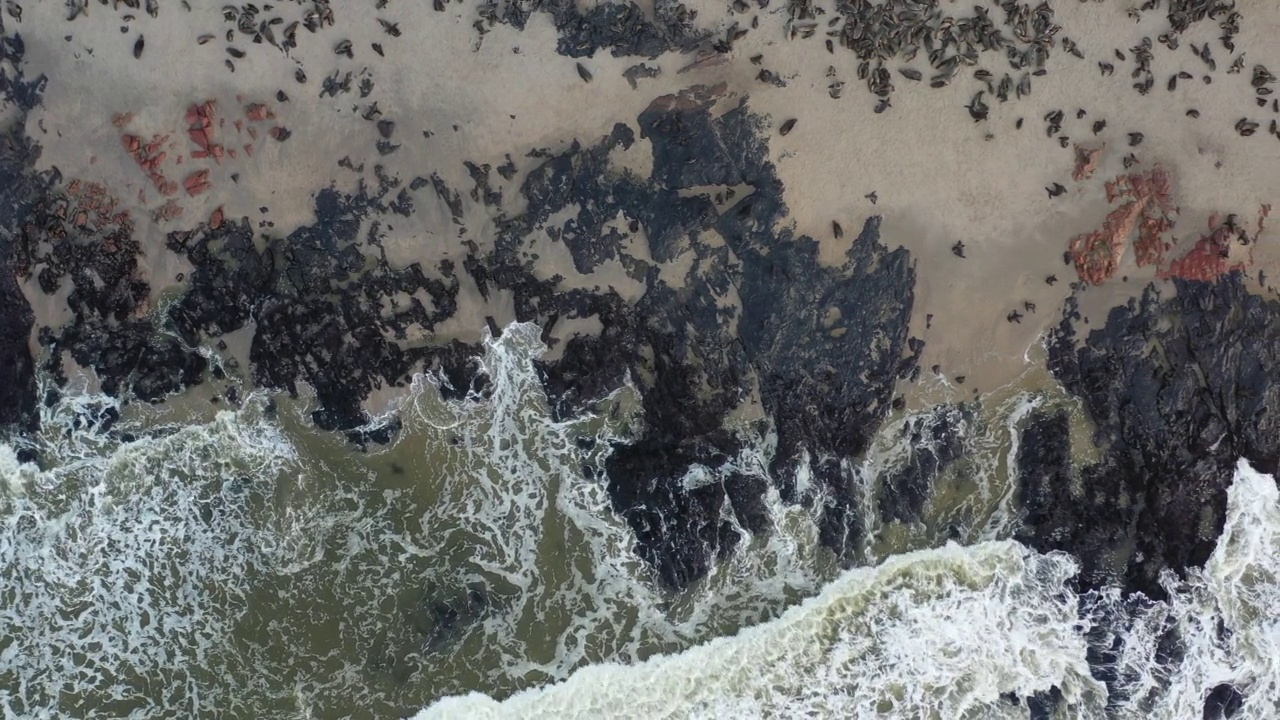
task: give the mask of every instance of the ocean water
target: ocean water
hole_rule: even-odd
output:
[[[1009,539],[1015,518],[1009,483],[1018,422],[1034,407],[1071,402],[1030,380],[989,394],[964,428],[969,455],[943,475],[923,522],[909,527],[873,520],[878,479],[906,455],[902,414],[888,421],[865,462],[846,468],[862,490],[871,524],[862,566],[842,571],[817,547],[816,500],[791,507],[768,497],[775,532],[745,540],[733,557],[680,597],[658,591],[631,549],[632,533],[612,512],[598,472],[613,440],[635,432],[636,391],[622,389],[592,416],[552,422],[531,361],[543,350],[536,326],[512,325],[487,342],[482,362],[493,392],[458,402],[442,401],[435,378],[420,376],[392,411],[404,424],[394,445],[362,454],[307,425],[308,401],[249,394],[237,409],[222,404],[125,407],[83,390],[46,409],[36,446],[44,469],[18,464],[15,443],[0,444],[0,707],[5,717],[252,718],[407,717],[853,717],[948,718],[1029,717],[1024,697],[1060,689],[1059,717],[1199,718],[1205,694],[1225,682],[1247,693],[1239,718],[1280,716],[1280,626],[1271,610],[1280,596],[1280,502],[1274,481],[1241,464],[1234,477],[1225,532],[1208,565],[1182,581],[1168,579],[1169,603],[1124,603],[1115,592],[1080,598],[1072,591],[1073,558],[1034,552]],[[1109,694],[1085,664],[1090,636],[1116,635],[1120,692]],[[750,424],[755,439],[728,469],[764,475],[771,449],[769,428]],[[1187,650],[1177,662],[1161,662],[1161,640],[1175,627]],[[706,469],[694,469],[688,483],[713,481]]]

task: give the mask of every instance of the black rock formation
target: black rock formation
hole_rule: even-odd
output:
[[[822,541],[850,562],[862,535],[855,500],[840,461],[863,453],[889,406],[896,380],[914,367],[915,356],[907,352],[907,326],[913,300],[914,273],[905,250],[889,251],[879,244],[878,219],[870,220],[838,267],[820,264],[814,239],[794,236],[781,221],[787,214],[782,185],[768,159],[763,122],[743,103],[717,116],[712,110],[720,89],[700,87],[654,101],[638,119],[641,136],[651,144],[654,168],[649,179],[610,169],[609,153],[636,143],[633,131],[621,125],[594,147],[575,145],[530,171],[520,192],[528,199],[526,213],[508,220],[491,256],[469,259],[466,267],[483,293],[499,287],[514,294],[517,319],[550,328],[561,318],[595,317],[603,327],[600,334],[569,339],[559,360],[539,364],[556,414],[576,413],[616,386],[628,371],[643,392],[644,432],[635,442],[619,444],[607,464],[608,486],[615,508],[637,533],[638,550],[667,585],[678,589],[702,576],[737,534],[720,518],[728,491],[740,525],[751,532],[766,531],[769,521],[761,503],[764,485],[731,472],[729,479],[687,488],[686,475],[692,467],[720,468],[737,452],[739,442],[723,430],[729,412],[743,403],[754,385],[779,435],[779,449],[774,469],[784,500],[798,502],[794,474],[805,453],[822,489]],[[538,227],[565,242],[580,273],[616,258],[629,261],[646,288],[636,304],[625,303],[614,292],[555,291],[556,282],[536,280],[518,252]],[[635,235],[642,230],[650,258],[660,264],[691,253],[693,262],[678,287],[663,282],[659,267],[622,254],[624,235],[604,228],[622,217]],[[749,187],[751,192],[723,208],[705,194],[680,193],[694,187]],[[572,206],[579,209],[560,227],[545,227],[552,216]]]
[[[173,305],[168,317],[179,333],[194,340],[234,332],[250,321],[256,325],[250,352],[253,379],[259,386],[297,393],[299,381],[314,387],[321,407],[312,416],[322,429],[350,431],[370,421],[360,405],[373,389],[384,386],[407,386],[414,371],[437,367],[449,382],[444,392],[458,398],[472,388],[470,362],[479,349],[456,342],[414,346],[405,341],[414,326],[426,333],[454,314],[459,286],[452,262],[441,261],[432,277],[417,263],[396,271],[383,258],[371,262],[371,251],[379,248],[381,224],[374,220],[366,237],[360,237],[361,222],[374,211],[386,211],[380,200],[392,190],[387,186],[377,197],[363,192],[348,197],[329,188],[316,196],[317,224],[298,228],[285,238],[267,239],[264,249],[258,250],[248,220],[169,235],[169,249],[184,255],[196,268],[189,279],[190,289]],[[430,307],[419,298],[430,297]]]
[[[886,522],[893,520],[906,523],[920,520],[925,505],[932,494],[935,481],[941,472],[963,455],[964,449],[963,425],[972,419],[972,412],[968,407],[942,405],[934,408],[926,415],[918,416],[905,423],[902,434],[908,447],[908,456],[902,466],[889,472],[883,483],[878,505],[882,520]]]
[[[0,133],[0,434],[12,429],[29,431],[35,428],[37,399],[34,361],[28,346],[34,324],[32,309],[19,284],[19,277],[25,273],[20,250],[20,229],[28,222],[33,209],[47,188],[58,180],[55,173],[39,174],[33,170],[40,151],[23,133],[27,114],[38,103],[45,84],[44,75],[29,81],[24,77],[21,66],[25,47],[20,37],[4,34],[3,19],[0,19],[0,106],[12,114],[5,120],[8,124]]]
[[[1206,697],[1203,710],[1203,720],[1229,720],[1235,717],[1243,705],[1244,697],[1240,690],[1233,685],[1225,683],[1215,687]]]
[[[1102,460],[1073,475],[1065,414],[1033,414],[1023,433],[1018,455],[1020,501],[1027,514],[1022,538],[1040,550],[1062,549],[1082,562],[1081,584],[1088,590],[1111,584],[1158,599],[1166,597],[1158,581],[1161,570],[1183,571],[1204,564],[1215,546],[1225,520],[1226,496],[1237,460],[1243,457],[1261,472],[1275,473],[1280,455],[1280,420],[1273,411],[1280,399],[1280,381],[1273,370],[1280,361],[1280,303],[1248,293],[1238,273],[1210,283],[1178,280],[1167,298],[1152,285],[1140,299],[1112,309],[1104,327],[1093,330],[1077,345],[1076,324],[1080,319],[1072,301],[1050,344],[1050,368],[1066,389],[1081,399],[1096,428],[1095,443],[1104,450]]]

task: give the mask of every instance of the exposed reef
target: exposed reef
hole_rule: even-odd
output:
[[[786,229],[783,188],[768,157],[760,120],[742,102],[722,113],[713,112],[724,89],[700,87],[657,99],[639,117],[640,134],[652,146],[653,168],[649,179],[608,167],[609,152],[635,143],[632,130],[622,125],[595,147],[575,146],[531,172],[522,188],[529,210],[508,223],[492,256],[467,263],[483,292],[495,286],[515,293],[517,319],[551,327],[561,317],[596,316],[602,332],[569,339],[559,360],[541,364],[548,393],[558,413],[573,413],[630,374],[643,394],[644,431],[636,441],[617,445],[608,463],[608,487],[615,508],[637,532],[638,550],[668,587],[680,588],[701,577],[737,537],[720,518],[727,497],[743,528],[765,530],[757,505],[765,486],[732,474],[730,482],[686,487],[691,467],[719,468],[738,452],[739,441],[723,429],[728,415],[756,391],[780,438],[774,468],[783,500],[799,502],[794,479],[800,462],[808,462],[822,489],[822,542],[851,562],[862,535],[849,479],[840,462],[864,452],[889,407],[897,379],[912,371],[916,355],[908,352],[907,331],[913,299],[914,273],[905,250],[888,251],[879,241],[879,220],[870,219],[840,266],[824,266],[817,260],[817,242]],[[618,219],[644,238],[652,262],[631,258],[629,264],[646,285],[642,299],[631,306],[612,293],[556,292],[516,258],[527,237],[563,211],[577,210],[555,233],[567,243],[579,272],[624,254],[624,234],[606,231],[605,224]],[[664,282],[658,265],[693,256],[679,286]],[[751,191],[735,197],[732,188],[744,186]],[[679,192],[693,188],[712,189],[698,194]]]
[[[1023,538],[1040,550],[1066,550],[1082,562],[1081,583],[1088,590],[1113,584],[1158,599],[1166,597],[1158,578],[1165,569],[1181,574],[1188,568],[1202,566],[1214,548],[1223,527],[1228,489],[1236,462],[1243,457],[1261,472],[1275,474],[1280,453],[1280,420],[1273,411],[1280,399],[1280,387],[1273,370],[1280,361],[1280,303],[1248,293],[1240,273],[1231,273],[1216,282],[1173,280],[1172,293],[1149,287],[1140,298],[1111,310],[1104,326],[1078,337],[1080,316],[1073,298],[1050,342],[1050,369],[1068,391],[1080,398],[1096,429],[1094,441],[1104,454],[1099,462],[1074,471],[1065,413],[1034,413],[1023,431],[1018,454],[1020,503],[1026,512]]]
[[[30,431],[36,427],[36,387],[35,366],[28,345],[34,323],[34,313],[18,282],[20,272],[19,237],[16,230],[24,225],[42,196],[57,179],[54,173],[34,173],[34,166],[39,156],[39,148],[24,134],[26,116],[37,104],[45,83],[44,76],[29,80],[23,74],[22,63],[25,47],[20,37],[3,34],[3,22],[0,18],[0,108],[5,114],[0,122],[0,433],[12,428]]]
[[[928,500],[932,497],[934,485],[940,474],[965,454],[966,425],[973,420],[973,408],[963,405],[939,405],[903,424],[902,435],[907,441],[907,457],[900,467],[887,471],[878,500],[879,513],[882,521],[914,522],[921,519]]]
[[[772,471],[785,502],[821,502],[821,540],[847,564],[855,561],[863,530],[845,461],[863,453],[890,406],[896,382],[912,371],[923,343],[907,340],[915,276],[906,250],[889,250],[880,243],[878,218],[870,218],[838,266],[819,262],[817,242],[788,229],[784,189],[768,156],[767,122],[721,87],[697,87],[653,101],[632,127],[621,123],[600,141],[543,154],[519,186],[522,211],[511,217],[487,165],[467,164],[475,184],[471,201],[495,214],[498,234],[488,249],[464,238],[462,263],[428,256],[399,268],[389,261],[382,241],[416,202],[441,202],[458,221],[464,200],[434,173],[408,184],[375,167],[379,183],[348,194],[329,187],[315,196],[316,221],[281,236],[217,210],[208,220],[166,235],[166,249],[183,257],[194,269],[176,280],[178,292],[156,306],[131,217],[104,187],[73,180],[32,192],[32,209],[21,224],[11,266],[47,294],[66,293],[70,322],[38,329],[52,379],[64,381],[63,357],[93,370],[107,394],[151,402],[205,381],[223,382],[235,360],[211,362],[205,347],[226,348],[225,336],[249,331],[248,377],[255,386],[298,394],[304,384],[315,391],[313,421],[322,429],[345,432],[357,444],[390,441],[398,425],[373,426],[362,404],[378,388],[406,386],[415,372],[438,372],[447,398],[486,389],[474,360],[482,347],[438,335],[438,325],[456,315],[463,285],[488,305],[509,297],[517,321],[537,323],[558,353],[537,364],[556,418],[587,411],[631,377],[642,392],[643,422],[635,440],[617,444],[608,462],[608,489],[615,509],[636,531],[637,550],[668,588],[680,589],[704,576],[737,542],[740,534],[721,514],[727,507],[747,533],[769,532],[763,501],[768,481],[728,469],[724,480],[690,483],[692,469],[718,470],[738,454],[742,443],[726,426],[730,413],[753,401],[763,406],[779,438]],[[545,272],[536,241],[562,242],[580,279],[607,265],[643,288],[638,296]],[[614,165],[613,157],[643,141],[653,156],[648,178]],[[817,492],[799,493],[795,476],[806,462]],[[6,315],[19,322],[17,337],[30,336],[30,312]],[[555,337],[562,321],[596,328]]]

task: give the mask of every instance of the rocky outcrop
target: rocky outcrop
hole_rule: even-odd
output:
[[[1248,293],[1238,272],[1214,282],[1175,280],[1171,293],[1149,287],[1141,297],[1111,311],[1104,326],[1081,338],[1077,334],[1081,318],[1072,300],[1050,343],[1050,369],[1067,390],[1081,399],[1096,429],[1094,441],[1104,452],[1101,460],[1074,473],[1064,414],[1034,414],[1023,431],[1018,457],[1020,502],[1026,513],[1023,539],[1041,550],[1064,549],[1082,562],[1081,584],[1089,590],[1112,584],[1156,599],[1166,596],[1158,576],[1165,569],[1180,573],[1207,560],[1222,529],[1233,467],[1241,456],[1262,472],[1275,474],[1280,456],[1280,419],[1273,411],[1280,399],[1280,385],[1272,370],[1280,360],[1280,303]]]
[[[6,126],[0,129],[0,434],[10,429],[33,430],[36,424],[36,386],[34,362],[28,346],[34,323],[32,310],[18,283],[25,268],[21,254],[19,229],[27,222],[34,206],[48,186],[57,180],[55,176],[36,174],[33,169],[40,150],[23,133],[26,115],[38,102],[45,83],[44,76],[29,80],[23,74],[21,65],[25,47],[20,37],[3,34],[3,20],[0,20],[0,106],[10,113]]]
[[[973,410],[966,406],[941,405],[904,423],[901,436],[907,449],[907,456],[902,465],[889,471],[884,479],[878,501],[879,511],[882,521],[915,522],[921,520],[925,506],[933,494],[934,484],[940,474],[963,455],[965,450],[964,433],[965,425],[972,420]]]
[[[255,329],[250,352],[253,380],[260,386],[297,393],[301,381],[313,387],[320,405],[312,418],[322,429],[350,431],[369,422],[360,404],[376,387],[409,385],[413,371],[439,368],[449,382],[444,392],[457,398],[471,389],[470,361],[480,349],[457,342],[408,343],[409,332],[428,337],[435,326],[455,313],[458,281],[452,262],[440,261],[431,274],[418,262],[397,271],[383,259],[365,268],[378,245],[382,225],[374,221],[366,237],[360,237],[361,222],[375,211],[386,211],[381,202],[394,188],[385,186],[377,196],[362,192],[350,197],[329,189],[316,196],[317,222],[257,249],[248,219],[169,235],[169,248],[185,256],[196,268],[189,279],[190,289],[173,305],[168,318],[183,336],[195,339],[235,332],[251,321]]]
[[[774,472],[784,501],[800,502],[793,478],[804,457],[821,482],[823,543],[851,562],[863,532],[842,460],[862,454],[889,407],[896,380],[914,367],[914,355],[907,352],[907,327],[913,300],[914,273],[905,250],[889,251],[879,243],[879,221],[870,219],[840,266],[823,266],[817,259],[817,242],[784,228],[787,207],[761,131],[762,121],[742,103],[718,115],[712,109],[724,89],[701,87],[655,100],[638,119],[641,134],[652,146],[653,170],[648,179],[610,169],[608,153],[636,142],[632,131],[622,124],[593,148],[576,145],[530,172],[522,189],[528,211],[507,223],[494,255],[467,261],[481,291],[496,287],[515,293],[517,318],[550,327],[561,317],[596,317],[604,329],[597,335],[569,339],[559,360],[540,365],[556,413],[575,413],[630,373],[643,392],[644,432],[635,442],[618,444],[608,463],[608,487],[615,508],[636,531],[639,551],[668,586],[680,588],[702,576],[737,536],[720,518],[729,491],[740,526],[756,533],[768,529],[760,500],[766,486],[732,474],[728,481],[686,487],[691,468],[720,469],[737,451],[739,442],[723,430],[727,416],[755,386],[780,436]],[[690,268],[677,287],[662,281],[658,266],[624,257],[646,285],[643,299],[631,306],[609,293],[558,292],[517,261],[517,249],[552,217],[572,207],[578,210],[562,227],[548,229],[566,242],[580,271],[622,255],[622,235],[604,231],[604,223],[622,218],[633,233],[643,232],[650,258],[660,264],[692,255]],[[719,187],[722,202],[682,189]],[[734,198],[732,188],[744,185],[750,193]]]
[[[597,143],[574,143],[561,153],[538,152],[519,189],[519,214],[506,216],[504,194],[487,165],[471,163],[472,202],[496,216],[497,236],[488,250],[464,240],[470,251],[459,265],[429,256],[400,268],[389,263],[381,242],[389,219],[413,212],[413,192],[431,187],[459,223],[464,200],[435,174],[408,186],[375,166],[378,183],[348,195],[329,187],[315,196],[316,222],[276,236],[218,207],[203,223],[167,235],[166,246],[193,266],[164,310],[150,308],[151,282],[142,269],[132,221],[106,189],[75,182],[43,192],[22,227],[19,268],[47,293],[67,291],[72,322],[40,331],[56,379],[65,353],[96,372],[108,394],[151,401],[223,374],[200,350],[229,334],[252,328],[248,371],[255,386],[298,394],[305,383],[316,392],[315,425],[344,433],[356,444],[390,441],[399,427],[393,420],[373,429],[361,405],[374,389],[406,386],[416,371],[438,371],[451,399],[486,389],[473,361],[482,348],[437,336],[438,325],[455,315],[463,283],[473,284],[482,300],[510,297],[517,321],[537,323],[558,354],[536,364],[555,417],[579,414],[632,378],[642,392],[643,422],[638,437],[616,446],[606,466],[612,506],[636,532],[637,549],[666,587],[682,588],[702,577],[739,542],[739,532],[768,533],[767,481],[730,466],[742,444],[725,426],[729,415],[757,394],[779,437],[772,472],[784,502],[821,502],[821,540],[848,564],[856,559],[863,528],[844,461],[862,454],[889,408],[896,382],[912,370],[923,343],[907,341],[915,274],[906,251],[881,245],[878,218],[869,219],[839,265],[821,264],[816,242],[787,228],[783,186],[768,156],[765,119],[751,112],[744,98],[722,110],[726,88],[701,86],[655,100],[630,126],[621,123]],[[607,263],[644,289],[626,299],[611,287],[570,282],[538,265],[539,245],[549,239],[566,247],[576,273],[587,278]],[[952,454],[944,445],[903,482],[907,512],[919,512],[928,479]],[[646,140],[654,161],[648,178],[614,166],[611,156]],[[198,146],[212,151],[212,102],[193,105],[186,118]],[[139,141],[125,146],[152,170],[161,165],[161,141]],[[803,462],[817,480],[815,492],[802,496],[794,480]],[[599,329],[558,338],[557,323],[587,321]],[[265,105],[250,104],[247,118],[267,118]]]

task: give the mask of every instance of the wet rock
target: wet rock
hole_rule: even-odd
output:
[[[714,483],[691,488],[685,485],[685,475],[696,464],[715,471],[739,450],[736,440],[726,431],[674,445],[663,438],[648,439],[615,448],[607,463],[608,488],[614,507],[635,531],[639,555],[653,567],[664,586],[679,590],[706,575],[717,555],[730,549],[738,534],[721,517],[725,496],[723,486]]]
[[[422,651],[428,653],[440,652],[459,641],[467,631],[482,621],[490,609],[490,596],[481,585],[466,588],[446,589],[434,589],[423,593],[407,612],[409,623],[420,637]]]
[[[654,153],[650,178],[609,171],[609,152],[635,142],[631,130],[622,124],[595,146],[575,145],[530,170],[520,191],[527,201],[524,214],[506,220],[492,256],[467,258],[466,268],[483,294],[500,288],[513,294],[517,318],[552,328],[557,318],[596,318],[603,329],[597,334],[569,338],[558,361],[538,363],[554,413],[560,418],[590,407],[631,374],[643,394],[644,432],[633,441],[618,443],[606,467],[612,504],[637,534],[637,553],[651,564],[664,584],[677,590],[700,578],[738,538],[719,518],[727,498],[747,532],[766,531],[765,485],[736,477],[685,488],[691,468],[711,473],[733,455],[739,442],[723,432],[724,421],[755,383],[780,436],[775,472],[784,501],[800,502],[793,478],[806,453],[823,502],[822,541],[850,563],[862,538],[852,487],[839,460],[863,453],[890,404],[895,381],[913,366],[906,335],[915,277],[905,250],[889,251],[879,244],[878,220],[868,221],[842,265],[833,268],[817,262],[817,242],[786,230],[783,188],[767,155],[767,123],[743,104],[717,116],[710,111],[723,89],[698,87],[653,102],[637,120]],[[578,272],[588,272],[610,258],[625,259],[620,236],[605,230],[605,222],[626,217],[635,229],[643,228],[651,258],[662,263],[691,252],[694,265],[675,287],[663,281],[656,266],[642,272],[645,295],[632,305],[613,294],[558,290],[556,280],[538,280],[520,257],[524,243],[541,229],[568,248]],[[721,213],[706,195],[682,196],[678,190],[700,186],[748,184],[753,190]],[[576,215],[559,227],[545,228],[551,216],[573,207]],[[715,232],[725,244],[705,244],[702,234]]]
[[[19,229],[25,225],[38,198],[55,179],[51,174],[38,174],[33,170],[40,151],[21,131],[27,114],[38,103],[45,84],[44,75],[29,81],[21,70],[25,47],[20,37],[0,34],[0,106],[9,106],[15,114],[0,137],[0,432],[12,427],[22,430],[34,430],[38,421],[35,367],[28,345],[34,322],[32,310],[17,281],[17,276],[31,269],[21,259]]]
[[[765,501],[768,479],[757,475],[741,473],[732,473],[724,480],[724,489],[738,523],[746,530],[754,535],[766,534],[770,529],[770,513]]]
[[[235,331],[252,320],[256,328],[250,351],[253,379],[258,385],[296,393],[301,380],[315,388],[321,407],[312,414],[317,425],[326,430],[351,431],[368,423],[360,404],[375,387],[405,385],[414,370],[438,368],[455,384],[445,394],[464,393],[472,386],[467,367],[478,350],[456,342],[412,348],[397,343],[414,325],[426,332],[455,313],[458,284],[451,262],[443,261],[432,278],[416,263],[397,271],[381,260],[366,270],[366,246],[378,244],[379,222],[374,222],[367,238],[359,237],[361,221],[376,209],[387,210],[379,196],[347,196],[330,189],[316,196],[317,222],[271,242],[259,252],[248,222],[226,223],[219,229],[170,234],[169,248],[185,256],[196,268],[189,278],[190,288],[174,305],[169,315],[177,328],[192,338],[213,337]],[[391,428],[355,432],[350,438],[358,444],[390,440]],[[417,298],[431,298],[430,307]]]
[[[1061,689],[1056,685],[1051,687],[1049,691],[1043,691],[1035,693],[1027,698],[1028,713],[1029,720],[1051,720],[1056,714],[1057,710],[1063,699]]]
[[[828,495],[822,522],[823,540],[845,560],[851,560],[861,537],[851,484],[834,459],[862,456],[890,406],[896,380],[913,368],[919,355],[906,355],[908,325],[914,294],[914,272],[905,249],[889,251],[879,243],[879,218],[870,218],[848,251],[844,265],[831,267],[818,263],[816,241],[763,231],[782,208],[765,195],[741,200],[747,207],[733,209],[721,217],[720,232],[744,265],[738,291],[744,311],[737,330],[759,380],[762,399],[777,428],[778,442],[772,468],[784,500],[795,500],[795,470],[805,450],[811,458],[810,467]]]
[[[1226,683],[1217,686],[1209,693],[1204,702],[1203,720],[1229,720],[1235,717],[1243,705],[1244,697],[1240,690],[1233,685]]]
[[[884,481],[878,504],[882,520],[886,521],[913,522],[921,519],[923,509],[932,493],[934,482],[942,471],[962,456],[964,449],[963,427],[971,418],[971,410],[961,406],[937,406],[928,414],[911,419],[904,425],[903,434],[909,447],[907,460],[903,466],[890,472]]]
[[[1166,595],[1157,578],[1165,568],[1180,574],[1205,562],[1214,548],[1224,521],[1227,491],[1236,461],[1243,457],[1262,472],[1275,473],[1280,455],[1280,420],[1271,410],[1280,400],[1280,384],[1271,370],[1280,359],[1280,303],[1249,294],[1238,272],[1214,282],[1174,280],[1174,292],[1167,298],[1152,285],[1137,299],[1111,310],[1105,325],[1077,339],[1079,316],[1072,299],[1050,343],[1049,368],[1068,391],[1080,398],[1096,428],[1094,442],[1104,450],[1102,459],[1074,476],[1066,460],[1070,453],[1065,415],[1032,415],[1019,447],[1019,499],[1028,515],[1022,537],[1038,550],[1063,549],[1082,561],[1081,585],[1090,590],[1110,584],[1157,599]]]

